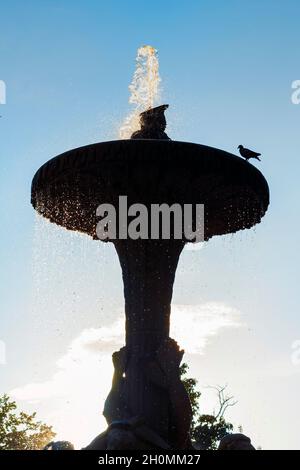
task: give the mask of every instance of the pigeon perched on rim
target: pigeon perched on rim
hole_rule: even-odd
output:
[[[259,157],[262,154],[253,151],[244,147],[243,145],[239,145],[238,147],[240,155],[248,161],[249,159],[253,158],[258,160],[261,161]]]

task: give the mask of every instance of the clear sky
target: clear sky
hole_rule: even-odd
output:
[[[228,384],[228,389],[239,401],[226,415],[262,448],[300,448],[299,427],[300,414],[299,407],[300,364],[292,355],[294,342],[300,339],[299,298],[299,144],[300,106],[291,103],[292,82],[300,78],[299,43],[300,1],[254,0],[133,1],[53,0],[11,0],[1,3],[0,76],[7,86],[7,103],[0,106],[0,212],[1,216],[0,337],[6,348],[6,364],[0,365],[0,393],[10,392],[24,409],[37,411],[39,416],[55,426],[60,436],[82,445],[105,427],[100,415],[103,399],[108,391],[111,373],[110,354],[122,344],[122,289],[120,268],[113,250],[83,237],[78,237],[36,219],[30,203],[30,184],[35,171],[48,159],[68,149],[94,142],[116,138],[119,124],[128,112],[128,85],[131,81],[137,47],[149,43],[158,49],[163,88],[162,101],[170,104],[167,115],[170,138],[207,144],[236,153],[239,143],[262,152],[262,162],[257,164],[270,184],[271,204],[262,224],[249,231],[212,240],[200,250],[183,252],[176,279],[173,302],[174,335],[185,347],[191,374],[197,377],[203,394],[202,410],[210,412],[215,399],[204,385]]]

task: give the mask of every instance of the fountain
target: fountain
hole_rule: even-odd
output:
[[[239,157],[218,149],[198,144],[170,140],[165,132],[164,106],[152,109],[141,115],[141,129],[133,134],[131,139],[92,144],[66,152],[48,161],[38,170],[33,179],[31,198],[32,205],[43,217],[69,230],[83,232],[98,241],[96,208],[103,203],[111,204],[118,210],[119,197],[126,194],[129,206],[136,203],[144,204],[150,211],[152,204],[204,204],[205,212],[204,237],[206,241],[214,236],[232,233],[249,228],[260,222],[269,205],[269,191],[267,182],[259,170]],[[189,430],[191,419],[191,409],[187,394],[180,380],[179,367],[183,354],[176,342],[169,337],[170,309],[175,272],[182,249],[188,241],[183,232],[181,239],[170,238],[148,239],[117,238],[106,240],[114,244],[121,265],[124,287],[126,326],[126,345],[112,356],[115,370],[112,387],[104,407],[104,414],[108,423],[108,429],[94,440],[87,449],[184,449],[189,447]]]

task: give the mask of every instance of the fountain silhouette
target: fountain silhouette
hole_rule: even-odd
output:
[[[260,222],[269,205],[269,191],[267,182],[259,170],[239,157],[218,149],[197,144],[169,140],[164,132],[165,121],[161,116],[167,105],[141,114],[141,130],[134,133],[133,139],[98,143],[68,151],[47,162],[38,170],[33,179],[31,201],[33,206],[42,216],[67,229],[83,232],[97,240],[96,228],[97,224],[96,208],[103,203],[110,203],[118,210],[119,195],[127,195],[129,205],[142,202],[150,211],[152,204],[204,204],[205,212],[204,239],[208,240],[214,236],[232,233],[249,228]],[[183,352],[169,336],[170,308],[175,274],[181,251],[187,241],[183,233],[181,239],[124,239],[112,239],[119,258],[123,276],[126,320],[126,346],[112,356],[115,369],[112,388],[105,405],[104,414],[108,423],[108,430],[96,438],[87,448],[92,449],[160,448],[183,449],[189,447],[189,430],[191,419],[191,409],[187,394],[180,380],[179,367]]]

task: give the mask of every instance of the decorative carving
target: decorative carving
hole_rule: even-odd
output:
[[[157,107],[149,109],[140,114],[140,119],[141,129],[137,131],[132,134],[131,139],[150,139],[171,140],[165,132],[166,126],[167,125],[165,116],[164,112],[168,107],[170,105],[162,105]]]
[[[87,448],[97,449],[123,449],[128,448],[153,449],[183,449],[189,447],[189,430],[192,416],[191,407],[187,393],[180,379],[179,368],[184,351],[180,349],[176,342],[168,337],[159,347],[154,357],[149,356],[144,363],[145,379],[151,394],[151,387],[156,387],[166,392],[167,396],[168,421],[167,440],[162,437],[159,432],[153,430],[143,415],[139,416],[133,416],[133,411],[126,400],[127,392],[130,388],[126,374],[126,367],[130,359],[128,348],[124,347],[113,354],[114,373],[111,390],[106,400],[103,413],[109,425],[107,431],[96,438]]]

